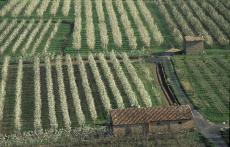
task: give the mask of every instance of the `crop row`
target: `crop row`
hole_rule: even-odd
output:
[[[216,1],[212,0],[204,1],[200,1],[194,0],[186,1],[180,0],[176,1],[166,0],[161,0],[155,3],[159,6],[161,12],[169,26],[171,32],[174,36],[178,45],[181,41],[180,33],[184,36],[193,35],[197,35],[204,36],[206,42],[209,46],[213,46],[215,40],[215,44],[218,44],[222,46],[226,46],[229,45],[229,23],[228,18],[225,14],[229,12],[220,2],[220,7],[224,8],[221,12],[216,6],[218,5]]]
[[[83,15],[86,19],[85,26],[86,34],[87,45],[90,50],[95,49],[95,23],[97,20],[99,24],[100,40],[100,44],[105,50],[108,46],[108,43],[112,41],[116,48],[121,48],[124,44],[123,38],[127,36],[129,46],[132,50],[137,48],[137,37],[140,37],[142,47],[150,47],[152,44],[157,45],[161,45],[164,41],[164,39],[156,24],[152,15],[149,10],[146,6],[144,1],[135,1],[129,0],[125,1],[119,0],[114,1],[100,0],[96,0],[95,4],[91,1],[84,1],[84,4],[79,0],[75,0],[75,22],[73,36],[73,47],[79,50],[82,46],[81,42],[82,36],[82,29],[84,28],[83,23],[84,18],[82,18]],[[93,17],[92,14],[94,4],[96,8],[97,17]],[[136,36],[133,29],[137,29],[137,31],[140,35]],[[81,5],[84,5],[85,13],[83,13]],[[122,32],[122,28],[124,28],[125,33]],[[111,31],[111,38],[109,35],[109,31]],[[105,18],[105,15],[108,15],[108,18]],[[142,19],[142,15],[144,16]],[[133,22],[130,21],[133,20]]]
[[[60,10],[63,16],[67,16],[69,15],[71,0],[62,0],[64,1],[58,0],[52,0],[54,1],[48,0],[32,0],[34,1],[26,0],[10,0],[7,4],[3,6],[3,7],[0,11],[0,15],[1,17],[10,15],[14,17],[23,16],[29,17],[34,15],[40,17],[42,17],[46,14],[44,13],[49,13],[53,16],[57,15],[58,8],[61,7],[61,10]],[[50,10],[49,8],[50,6]]]
[[[31,113],[32,122],[30,122],[35,130],[39,130],[48,125],[50,128],[55,129],[62,127],[69,129],[76,126],[72,125],[73,117],[77,120],[77,124],[80,126],[84,125],[91,120],[94,122],[101,119],[101,114],[105,112],[106,114],[113,108],[123,108],[126,106],[135,106],[152,107],[152,100],[142,81],[138,76],[138,74],[131,61],[125,53],[121,55],[122,59],[118,59],[115,53],[111,51],[109,62],[103,54],[98,54],[97,61],[93,54],[89,54],[88,59],[84,61],[79,54],[75,59],[72,59],[70,55],[66,55],[64,59],[58,56],[53,60],[46,56],[44,61],[38,57],[33,58],[33,66],[31,66],[23,63],[23,59],[19,58],[18,64],[10,64],[10,57],[5,57],[3,61],[1,74],[0,105],[1,106],[0,121],[6,123],[0,123],[2,125],[9,123],[5,113],[10,113],[5,109],[9,109],[9,104],[5,103],[5,99],[9,99],[6,95],[6,87],[15,87],[15,91],[11,91],[11,93],[15,93],[14,98],[15,100],[12,107],[15,111],[12,111],[14,129],[19,131],[24,129],[24,123],[23,119],[26,108],[22,108],[25,102],[25,87],[32,86],[28,91],[33,91],[34,97],[33,103],[31,103],[33,113]],[[32,76],[33,80],[33,85],[24,85],[25,77]],[[15,84],[9,85],[6,83],[10,81],[9,74],[13,74],[16,79]],[[32,75],[26,75],[27,70],[34,70]],[[44,118],[44,113],[42,109],[46,109],[48,114],[46,118]],[[44,119],[49,119],[48,120],[49,124],[44,124]],[[44,89],[46,89],[46,96],[44,98]],[[89,78],[89,71],[93,75]],[[129,75],[133,81],[134,82],[129,81]],[[59,122],[62,115],[62,124]],[[99,95],[95,97],[95,91]],[[98,105],[98,101],[100,101],[102,105]],[[70,103],[74,107],[70,109]],[[66,93],[68,89],[71,93]],[[99,111],[99,106],[103,112]],[[87,103],[83,105],[82,101]],[[43,85],[44,81],[47,85]],[[91,86],[94,82],[95,86]],[[47,100],[47,104],[43,103]],[[69,110],[73,108],[73,112]],[[28,66],[32,67],[28,69]],[[12,72],[13,68],[15,72]]]
[[[42,45],[42,41],[45,41],[44,38],[48,35],[48,37],[46,41],[45,46],[41,49],[45,54],[49,49],[49,47],[54,37],[57,32],[60,25],[60,21],[54,24],[54,28],[51,28],[52,24],[52,20],[51,19],[46,22],[42,20],[38,21],[40,22],[34,22],[36,21],[32,19],[31,21],[27,22],[26,20],[22,20],[19,22],[16,20],[11,20],[13,21],[7,20],[3,20],[0,24],[0,33],[1,31],[0,38],[0,42],[1,44],[0,49],[0,53],[1,55],[5,53],[16,54],[16,53],[23,54],[28,53],[30,48],[31,48],[30,54],[35,54],[38,50],[38,48]],[[52,30],[50,34],[49,35],[48,34],[50,29],[51,30]],[[7,27],[6,23],[10,23]]]

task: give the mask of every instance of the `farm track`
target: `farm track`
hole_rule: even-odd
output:
[[[226,125],[220,124],[215,124],[209,121],[205,118],[203,117],[201,113],[197,111],[195,107],[193,107],[193,105],[187,97],[184,91],[184,90],[180,89],[182,95],[182,92],[184,96],[182,97],[178,100],[184,104],[188,104],[192,107],[192,111],[194,116],[194,120],[198,130],[200,131],[202,135],[206,138],[212,143],[216,146],[227,147],[227,145],[224,141],[220,133],[220,129],[229,126],[229,124],[224,124]],[[171,73],[166,75],[170,76],[170,84],[175,85],[173,86],[174,88],[176,83],[180,83],[177,78],[173,80],[171,80],[172,77],[177,77],[177,75],[176,71],[172,71],[174,72],[169,72]],[[166,62],[170,62],[170,64],[172,64],[170,60],[171,60],[170,57],[166,58],[167,57],[163,57],[165,63]],[[165,67],[170,68],[165,65],[163,66]]]

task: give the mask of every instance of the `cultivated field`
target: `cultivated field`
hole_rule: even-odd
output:
[[[81,56],[73,57],[72,60],[70,55],[66,55],[63,60],[61,55],[52,60],[48,57],[41,59],[37,57],[31,62],[30,60],[23,61],[22,57],[17,60],[11,59],[9,56],[4,58],[0,67],[1,71],[0,77],[1,81],[1,97],[0,105],[1,110],[0,117],[1,131],[9,133],[15,130],[31,130],[64,128],[68,129],[85,125],[91,126],[95,124],[102,124],[107,118],[107,114],[110,109],[130,107],[134,106],[147,107],[167,105],[166,101],[155,78],[155,69],[154,65],[146,63],[140,60],[131,61],[127,55],[123,54],[119,57],[112,53],[106,58],[102,53],[95,56],[89,54],[88,58],[83,60]]]
[[[183,87],[191,102],[197,110],[198,109],[208,120],[215,122],[229,122],[229,95],[230,97],[229,89],[230,85],[229,81],[230,79],[229,62],[230,64],[229,56],[212,56],[208,57],[177,57],[173,58],[173,62],[175,66],[176,71]]]
[[[182,47],[183,43],[183,37],[187,35],[203,35],[205,39],[206,48],[229,48],[230,30],[229,6],[229,2],[213,0],[199,1],[195,0],[187,1],[180,0],[176,1],[166,0],[161,0],[156,2],[150,1],[145,1],[129,0],[125,1],[121,0],[108,1],[102,0],[56,0],[52,1],[48,0],[37,0],[33,2],[27,0],[21,1],[17,0],[13,0],[7,3],[5,2],[0,2],[0,40],[3,45],[0,54],[5,54],[25,56],[24,51],[28,55],[49,53],[53,54],[68,53],[80,53],[84,54],[90,52],[96,52],[116,50],[120,52],[125,51],[135,54],[147,52],[156,52],[163,49],[173,47]],[[28,50],[23,48],[19,44],[27,44],[27,46],[33,46]],[[39,41],[35,42],[38,38]]]
[[[88,0],[66,0],[62,1],[58,0],[53,1],[47,0],[36,1],[36,2],[12,0],[4,5],[3,4],[0,12],[1,24],[3,30],[7,29],[6,24],[8,19],[16,21],[15,18],[19,21],[12,26],[17,33],[13,34],[15,38],[20,38],[19,32],[23,32],[23,28],[19,23],[24,20],[33,19],[36,21],[48,21],[52,18],[53,24],[59,22],[60,22],[53,34],[49,36],[56,38],[62,35],[62,37],[58,40],[62,42],[57,46],[55,42],[56,51],[50,50],[50,52],[59,53],[67,52],[72,53],[80,52],[83,53],[90,51],[96,52],[104,50],[105,51],[115,49],[121,51],[132,50],[137,53],[136,49],[145,50],[142,48],[148,48],[161,45],[164,41],[164,39],[153,17],[143,1],[136,1],[130,0],[124,1],[120,0],[112,1],[98,0],[94,1]],[[28,37],[32,39],[34,36],[30,37],[34,28],[36,27],[28,28],[27,29],[24,36]],[[64,27],[69,30],[67,32],[63,32]],[[25,22],[26,26],[33,22]],[[36,53],[44,53],[42,49]],[[50,43],[52,49],[52,39],[50,39]],[[38,27],[38,22],[33,25]],[[11,32],[5,32],[10,35],[11,35]],[[24,42],[22,38],[20,42]],[[41,39],[46,39],[42,36]],[[6,36],[2,36],[3,39]],[[12,54],[16,54],[13,51]]]
[[[230,0],[224,0],[0,0],[0,145],[25,144],[32,138],[31,144],[37,144],[41,138],[47,138],[41,142],[47,144],[68,141],[77,136],[84,140],[79,132],[79,128],[86,132],[86,136],[90,136],[92,132],[86,130],[89,128],[101,131],[103,125],[108,125],[109,121],[108,111],[116,108],[167,106],[171,96],[176,105],[178,101],[186,99],[183,103],[187,104],[188,99],[195,109],[199,110],[204,117],[217,124],[225,122],[229,123],[229,83],[230,77],[229,62],[229,55],[219,55],[230,52]],[[184,49],[184,36],[204,36],[205,52],[202,56],[179,56],[163,58],[161,53],[170,54],[167,50],[174,48]],[[101,134],[88,138],[104,137],[108,131]],[[173,138],[175,142],[179,145],[179,141]],[[155,72],[158,68],[162,72]],[[19,140],[14,138],[15,133]],[[35,137],[36,133],[42,133]],[[165,58],[167,62],[162,62]],[[185,89],[185,94],[181,88]],[[169,97],[164,97],[170,93]],[[192,137],[191,141],[196,140]],[[74,136],[69,138],[65,136]]]
[[[205,0],[201,1],[197,0],[191,0],[187,1],[181,0],[174,1],[168,0],[160,0],[154,2],[158,7],[168,26],[169,30],[174,37],[175,42],[177,46],[181,46],[183,41],[183,36],[190,35],[200,35],[204,36],[206,45],[209,47],[217,46],[229,46],[230,32],[230,20],[229,15],[230,13],[229,8],[230,2],[226,0]]]

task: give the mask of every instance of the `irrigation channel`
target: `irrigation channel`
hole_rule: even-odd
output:
[[[172,66],[167,66],[173,64],[170,57],[168,56],[161,56],[163,57],[152,58],[152,61],[157,65],[156,68],[157,76],[161,87],[166,97],[169,104],[171,105],[178,104],[178,105],[183,104],[188,104],[191,106],[193,115],[194,117],[194,121],[199,132],[213,144],[214,146],[219,147],[226,147],[228,146],[224,141],[221,135],[220,130],[220,129],[228,126],[228,124],[222,125],[224,124],[215,124],[207,120],[196,110],[194,108],[188,99],[184,90],[180,83],[175,70]],[[177,91],[177,93],[174,92]],[[166,72],[167,69],[167,74]]]

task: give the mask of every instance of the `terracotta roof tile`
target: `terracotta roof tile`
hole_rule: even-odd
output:
[[[157,121],[176,120],[181,120],[192,119],[192,114],[191,109],[189,105],[181,105],[179,106],[160,107],[158,108],[135,108],[117,109],[111,110],[110,113],[112,119],[113,125],[131,124],[135,124],[152,122]]]

